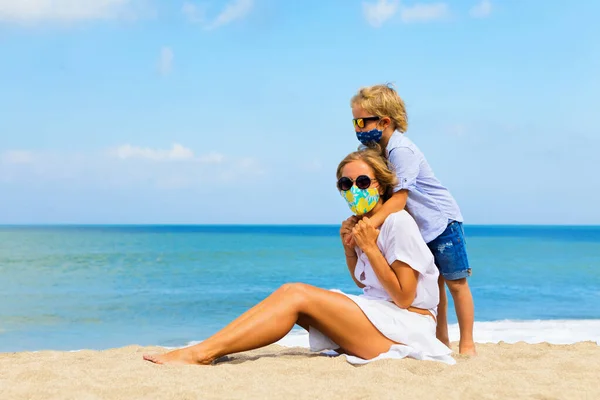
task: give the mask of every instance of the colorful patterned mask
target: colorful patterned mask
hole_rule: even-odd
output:
[[[362,215],[372,210],[378,202],[380,197],[377,188],[360,189],[353,185],[348,191],[340,191],[341,195],[345,198],[352,212],[356,215]]]

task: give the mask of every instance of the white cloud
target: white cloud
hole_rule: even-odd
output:
[[[206,17],[206,7],[200,7],[190,1],[186,1],[183,5],[182,10],[183,13],[189,21],[203,24],[206,30],[215,29],[228,24],[237,20],[241,20],[249,14],[254,5],[254,0],[231,0],[223,9],[212,21],[208,21]]]
[[[492,5],[491,1],[487,0],[482,0],[481,2],[472,7],[469,13],[474,18],[483,18],[487,17],[491,14],[492,10]]]
[[[174,143],[171,149],[156,149],[145,147],[139,147],[126,144],[119,146],[113,149],[111,149],[110,154],[120,159],[126,160],[127,159],[142,159],[156,161],[190,160],[194,158],[194,152],[190,149],[176,143]]]
[[[246,171],[252,171],[255,173],[259,174],[263,174],[265,172],[264,171],[259,162],[255,158],[249,157],[244,157],[246,158],[242,158],[237,161],[236,165]]]
[[[182,5],[182,12],[189,21],[196,23],[200,23],[205,21],[205,7],[200,8],[195,4],[191,2],[187,1]]]
[[[376,28],[380,27],[385,23],[391,20],[399,13],[401,21],[405,23],[422,22],[426,22],[445,19],[450,15],[449,7],[445,2],[429,3],[417,3],[410,6],[405,6],[398,0],[379,0],[374,3],[363,2],[363,13],[365,18],[369,24]]]
[[[314,159],[301,165],[300,168],[308,172],[319,172],[323,170],[323,164],[320,160],[316,159]]]
[[[363,2],[363,13],[366,19],[369,24],[376,28],[380,27],[387,21],[393,17],[397,12],[399,3],[398,0],[394,0],[390,1],[386,0],[379,0],[375,3],[371,3]]]
[[[163,75],[167,75],[171,72],[173,67],[174,53],[170,47],[163,47],[160,53],[158,66],[159,72]]]
[[[0,161],[4,164],[28,164],[34,162],[35,158],[34,152],[29,151],[17,150],[11,150],[3,152],[0,156]]]
[[[250,157],[246,157],[230,161],[225,169],[221,170],[218,175],[218,179],[225,181],[231,181],[243,176],[247,176],[254,177],[266,174],[266,171],[262,165],[257,159]]]
[[[224,9],[207,28],[212,29],[225,25],[237,20],[244,18],[251,10],[253,6],[253,0],[235,0],[226,5]]]
[[[222,154],[216,152],[212,152],[198,157],[197,156],[196,160],[202,163],[213,164],[217,164],[221,163],[225,160],[225,156]]]
[[[420,22],[426,22],[445,19],[450,15],[448,4],[441,2],[437,3],[424,4],[418,3],[408,7],[401,7],[401,18],[404,23]]]
[[[208,183],[222,187],[242,177],[249,177],[263,176],[267,172],[262,163],[254,158],[240,158],[230,157],[215,151],[197,154],[192,149],[176,143],[169,148],[155,148],[136,146],[126,144],[104,151],[82,153],[73,151],[63,152],[50,151],[38,152],[19,150],[6,151],[0,154],[0,183],[17,183],[29,185],[49,183],[67,183],[84,187],[92,186],[105,188],[126,187],[152,187],[160,189],[178,189],[199,187]]]
[[[105,19],[112,19],[130,16],[135,12],[135,8],[142,5],[142,0],[0,0],[0,21],[5,21],[27,23],[45,21],[71,21]]]
[[[463,124],[457,124],[448,127],[448,131],[452,136],[459,137],[464,137],[467,133],[467,126]]]

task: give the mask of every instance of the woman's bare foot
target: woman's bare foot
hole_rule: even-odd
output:
[[[465,344],[459,343],[459,354],[469,356],[476,356],[477,354],[476,350],[475,345],[472,341],[471,343]]]
[[[176,350],[160,355],[143,355],[144,360],[159,364],[177,364],[184,365],[188,364],[195,365],[207,365],[211,364],[213,360],[199,355],[193,348],[186,348],[182,349]]]

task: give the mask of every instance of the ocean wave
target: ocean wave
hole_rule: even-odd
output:
[[[533,344],[539,343],[562,344],[571,344],[580,342],[591,341],[600,345],[600,320],[532,320],[526,321],[502,320],[500,321],[474,322],[474,338],[477,343],[497,343],[501,342],[512,343],[523,342]],[[286,347],[308,347],[308,334],[303,330],[294,330],[276,343]],[[451,324],[449,328],[449,335],[452,342],[459,340],[459,329],[457,324]]]
[[[483,322],[474,322],[474,338],[476,343],[496,343],[503,342],[511,344],[521,342],[532,344],[544,343],[564,345],[590,341],[600,345],[600,319],[596,320],[525,320],[521,321],[511,320],[506,320]],[[280,340],[276,344],[286,347],[309,347],[308,333],[301,328],[293,329],[290,333]],[[448,329],[451,342],[459,341],[459,329],[457,324],[451,324]],[[190,341],[182,346],[171,346],[157,345],[170,350],[195,345],[203,341]],[[76,352],[82,350],[70,350]]]

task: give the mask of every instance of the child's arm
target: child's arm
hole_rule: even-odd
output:
[[[417,156],[414,151],[406,147],[397,147],[390,151],[388,158],[389,163],[398,179],[398,185],[394,188],[395,192],[370,219],[371,223],[378,229],[389,215],[395,212],[399,212],[405,208],[410,188],[414,186],[420,170],[420,160]]]
[[[408,196],[408,189],[401,189],[393,194],[387,201],[385,201],[381,208],[376,212],[369,218],[371,223],[374,227],[379,228],[390,214],[403,210],[405,207]]]
[[[371,224],[378,229],[389,215],[404,209],[408,196],[408,190],[402,189],[393,194],[387,201],[385,201],[381,208],[369,218]],[[355,244],[351,234],[347,233],[342,235],[342,241],[345,246],[353,247]]]

